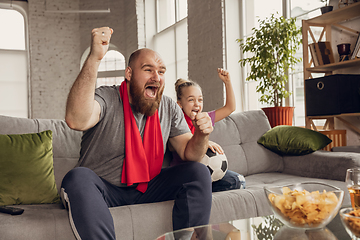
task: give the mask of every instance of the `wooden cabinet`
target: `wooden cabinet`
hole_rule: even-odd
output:
[[[339,59],[335,59],[335,63],[328,64],[314,67],[313,60],[309,51],[308,45],[320,41],[328,41],[333,44],[331,37],[333,28],[337,28],[349,33],[350,34],[359,35],[359,30],[355,30],[341,24],[347,20],[352,20],[359,19],[360,15],[360,2],[350,5],[307,20],[302,20],[303,50],[303,56],[304,80],[312,78],[312,73],[325,73],[325,75],[330,75],[335,74],[337,70],[352,68],[360,68],[360,58],[339,62]],[[306,106],[305,109],[305,123],[307,128],[318,130],[314,123],[313,119],[326,119],[323,129],[334,129],[334,119],[336,118],[343,122],[353,130],[360,134],[360,129],[357,127],[351,124],[342,117],[347,116],[360,116],[360,113],[351,113],[334,115],[324,116],[307,116]],[[317,39],[313,33],[313,28],[322,29],[320,35]],[[304,86],[305,96],[305,102],[306,100],[306,92]],[[333,50],[334,46],[332,46]]]

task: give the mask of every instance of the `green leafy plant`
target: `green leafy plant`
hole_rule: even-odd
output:
[[[256,235],[259,240],[269,240],[274,239],[274,237],[277,232],[283,225],[283,223],[272,215],[264,217],[263,216],[264,221],[257,226],[256,225],[252,225],[252,227]]]
[[[294,57],[301,43],[301,28],[296,25],[296,19],[292,18],[286,19],[281,16],[276,18],[273,13],[270,17],[263,20],[258,20],[259,24],[259,28],[253,28],[253,34],[249,37],[245,39],[236,39],[244,53],[251,53],[250,57],[239,60],[240,65],[244,67],[248,63],[250,67],[250,72],[246,79],[248,81],[259,81],[256,91],[261,93],[260,102],[275,106],[283,106],[283,99],[289,97],[291,93],[286,88],[286,83],[288,80],[288,74],[289,69],[293,69],[293,65],[301,61],[301,58]]]

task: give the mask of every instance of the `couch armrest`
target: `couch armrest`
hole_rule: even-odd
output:
[[[328,179],[343,181],[345,181],[346,172],[347,168],[360,167],[360,153],[338,152],[321,151],[317,151],[311,154],[300,156],[284,156],[284,173],[300,176],[306,177]]]

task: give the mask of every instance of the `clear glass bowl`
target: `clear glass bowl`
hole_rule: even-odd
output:
[[[357,217],[349,214],[349,212],[353,211],[354,209],[351,207],[347,208],[345,208],[341,209],[339,213],[340,215],[341,220],[347,232],[353,240],[357,240],[360,239],[360,217]]]
[[[342,204],[344,196],[344,191],[337,187],[325,183],[309,182],[303,182],[305,183],[292,184],[275,187],[263,187],[269,204],[275,216],[282,222],[289,227],[307,229],[317,229],[324,228],[337,214]],[[287,187],[291,191],[298,190],[292,194],[288,194],[284,195],[284,187]],[[307,190],[306,195],[304,190]]]

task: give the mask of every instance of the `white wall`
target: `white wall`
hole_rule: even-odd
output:
[[[143,2],[121,0],[113,1],[107,1],[108,5],[101,3],[99,6],[99,1],[91,0],[55,0],[28,0],[28,6],[30,51],[30,77],[31,103],[32,107],[30,117],[35,118],[56,118],[63,119],[65,115],[65,106],[68,93],[80,70],[80,63],[83,52],[90,46],[91,34],[91,30],[96,27],[108,26],[113,28],[114,32],[111,41],[128,60],[130,53],[139,47],[138,40],[141,36],[138,32],[138,19],[136,13],[136,4],[140,4]],[[49,10],[67,10],[104,9],[110,8],[110,13],[69,13],[47,12]]]

